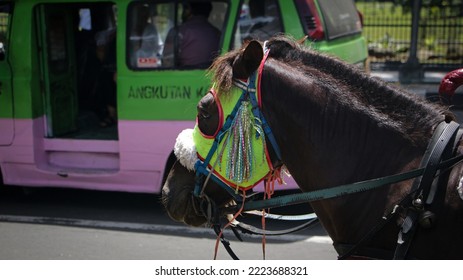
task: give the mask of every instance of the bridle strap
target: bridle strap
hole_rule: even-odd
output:
[[[405,259],[417,228],[417,222],[420,215],[425,210],[425,206],[431,205],[438,187],[432,188],[433,181],[438,170],[438,163],[450,157],[453,146],[449,144],[454,142],[459,128],[459,124],[453,121],[449,123],[443,122],[437,127],[433,137],[423,158],[421,165],[424,169],[422,177],[417,178],[412,186],[410,194],[414,196],[406,216],[401,226],[398,237],[397,246],[394,255],[394,259]]]

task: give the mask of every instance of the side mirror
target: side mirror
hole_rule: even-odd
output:
[[[0,42],[0,61],[3,61],[5,58],[5,51],[4,46],[2,42]]]

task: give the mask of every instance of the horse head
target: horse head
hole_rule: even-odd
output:
[[[198,103],[195,131],[190,129],[182,132],[177,139],[175,147],[175,153],[178,159],[170,171],[162,190],[163,202],[171,218],[195,226],[202,225],[208,221],[202,207],[202,200],[193,195],[197,177],[195,169],[195,165],[198,160],[198,152],[192,134],[197,133],[196,142],[207,141],[211,142],[223,128],[227,115],[224,116],[224,109],[230,111],[236,105],[230,99],[230,92],[233,85],[233,80],[246,80],[260,65],[264,55],[262,45],[256,41],[252,41],[242,50],[236,51],[217,59],[212,67],[216,82],[211,89]],[[216,205],[221,207],[230,202],[232,198],[229,193],[212,180],[201,191],[201,195],[206,197]],[[262,175],[246,187],[251,188],[262,179]],[[269,154],[263,155],[267,158],[274,157],[274,150],[270,148]],[[207,155],[207,150],[202,153],[202,161]],[[264,170],[261,174],[267,175],[268,171]],[[276,160],[270,164],[279,165]],[[263,134],[261,139],[265,139]],[[227,107],[226,103],[230,103]]]

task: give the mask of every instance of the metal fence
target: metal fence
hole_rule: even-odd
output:
[[[402,63],[406,62],[409,56],[411,29],[412,24],[411,1],[403,0],[380,1],[376,0],[356,0],[357,7],[363,16],[364,34],[368,42],[369,55],[372,69],[397,69]],[[425,70],[447,71],[453,69],[463,67],[463,0],[433,1],[423,1],[420,15],[417,58]],[[441,1],[440,5],[431,4]]]
[[[1,41],[2,43],[6,36],[6,31],[8,20],[8,15],[3,13],[0,10],[0,43]]]

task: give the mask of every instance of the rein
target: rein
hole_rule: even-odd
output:
[[[282,196],[268,199],[267,200],[249,201],[244,205],[244,211],[272,208],[287,206],[332,198],[353,194],[376,189],[383,186],[392,184],[415,178],[421,176],[425,173],[426,167],[422,167],[417,169],[406,172],[373,179],[369,180],[352,183],[314,191]],[[433,166],[438,170],[444,170],[452,167],[463,160],[463,155],[459,155],[437,164]],[[224,213],[235,212],[235,208],[241,207],[240,205],[224,209]]]

